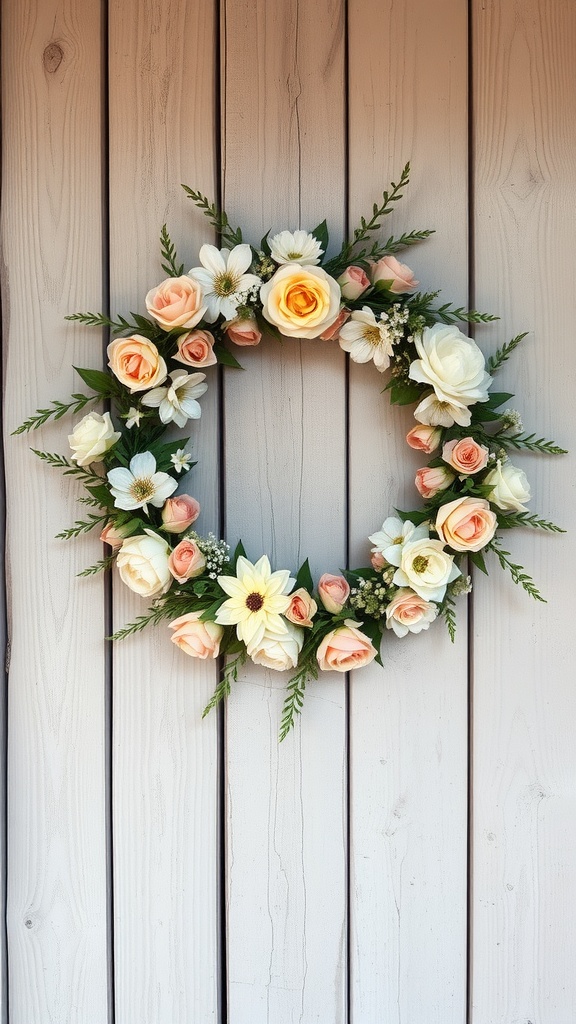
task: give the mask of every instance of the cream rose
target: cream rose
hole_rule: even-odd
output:
[[[430,455],[439,445],[442,433],[441,428],[423,424],[418,424],[411,429],[406,436],[406,440],[409,446],[416,450],[420,450]]]
[[[107,352],[109,360],[108,364],[119,381],[133,393],[146,390],[162,383],[167,375],[167,368],[164,359],[160,356],[157,348],[152,342],[140,335],[134,335],[127,338],[119,338],[108,345]]]
[[[529,483],[524,471],[509,462],[502,463],[499,459],[496,466],[482,480],[483,485],[491,486],[492,490],[488,497],[491,502],[504,511],[527,511],[523,503],[529,501],[531,496]]]
[[[201,551],[196,542],[189,538],[185,538],[177,545],[169,555],[168,566],[170,572],[178,582],[182,583],[201,574],[206,566],[206,560],[204,555]]]
[[[165,503],[162,510],[162,518],[163,528],[166,532],[173,533],[181,533],[189,527],[198,517],[200,513],[200,506],[197,500],[187,495],[179,495],[172,498],[168,498]]]
[[[410,588],[426,601],[439,602],[444,598],[446,586],[461,574],[454,562],[454,557],[444,550],[444,545],[441,541],[424,538],[411,543],[406,543],[402,549],[400,565],[394,574],[393,581],[397,586]]]
[[[328,671],[346,672],[363,667],[373,661],[378,652],[366,635],[358,627],[362,624],[351,620],[345,620],[345,624],[333,630],[326,635],[317,650],[317,661],[321,670]]]
[[[431,403],[431,395],[421,403],[414,413],[418,420],[429,405],[438,403],[447,407],[448,414],[447,419],[465,426],[469,425],[471,416],[468,406],[488,400],[488,392],[492,379],[485,370],[484,356],[476,343],[452,326],[435,325],[431,328],[424,328],[420,336],[415,336],[415,347],[420,358],[412,362],[409,371],[409,377],[417,382],[432,386],[437,400]],[[433,425],[442,425],[439,418]],[[422,422],[433,422],[431,417]]]
[[[204,660],[210,658],[214,659],[218,657],[220,648],[220,642],[224,632],[223,627],[212,621],[200,621],[201,611],[186,613],[170,622],[168,627],[175,631],[170,639],[186,654]]]
[[[464,497],[448,503],[440,507],[437,516],[435,526],[441,540],[454,550],[462,552],[469,551],[477,551],[486,546],[493,537],[497,527],[497,519],[495,514],[490,508],[488,500],[472,497]]]
[[[299,588],[290,595],[290,603],[284,614],[287,619],[297,625],[310,628],[313,624],[312,620],[317,611],[317,604],[308,592],[303,588]]]
[[[73,453],[72,458],[79,466],[87,466],[94,462],[102,462],[102,457],[116,442],[121,436],[120,432],[115,431],[109,413],[100,414],[95,412],[89,412],[76,426],[73,432],[68,438],[69,443]]]
[[[423,599],[410,589],[401,588],[387,607],[386,612],[386,627],[394,631],[397,636],[404,637],[408,632],[418,633],[429,628],[430,623],[434,621],[438,613],[438,609],[436,605]]]
[[[415,479],[415,485],[421,496],[426,499],[431,498],[442,490],[446,489],[455,479],[455,474],[444,467],[424,467],[417,471]]]
[[[302,648],[304,639],[304,631],[288,620],[285,633],[276,633],[272,631],[265,631],[260,641],[256,644],[248,645],[247,650],[252,661],[256,664],[262,665],[275,671],[286,671],[296,668],[300,652]]]
[[[181,327],[191,328],[197,325],[206,311],[207,307],[203,302],[203,290],[201,285],[191,277],[185,276],[170,278],[148,292],[145,302],[148,313],[167,331]]]
[[[121,579],[131,590],[144,597],[149,598],[168,590],[172,582],[168,564],[170,549],[166,541],[153,531],[146,529],[144,533],[127,538],[118,552],[117,563]]]
[[[197,368],[206,367],[217,363],[217,358],[213,351],[214,337],[211,332],[204,330],[195,330],[179,336],[177,354],[173,355],[174,360]]]
[[[350,593],[350,587],[345,578],[339,575],[325,574],[320,579],[318,585],[318,594],[326,611],[337,615],[345,605]]]
[[[379,261],[371,265],[370,276],[373,284],[394,294],[403,294],[415,291],[419,283],[415,278],[413,271],[406,265],[401,263],[393,256],[385,256]]]
[[[261,287],[260,296],[263,306],[263,316],[286,336],[311,339],[319,337],[336,319],[339,313],[341,296],[339,284],[320,267],[314,266],[303,267],[298,264],[287,264],[279,269],[270,280]]]
[[[442,458],[460,474],[469,475],[479,472],[486,467],[489,455],[489,449],[485,446],[478,444],[471,436],[459,440],[455,439],[444,444],[442,451]]]

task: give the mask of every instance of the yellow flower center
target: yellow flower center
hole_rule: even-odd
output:
[[[214,282],[214,292],[220,297],[225,297],[235,292],[239,282],[239,276],[226,271],[216,276]]]
[[[154,496],[155,492],[154,486],[151,478],[138,478],[134,480],[129,492],[136,501],[148,501]]]
[[[256,612],[260,610],[264,604],[264,600],[261,594],[255,592],[251,592],[246,599],[246,605],[251,612]]]
[[[412,565],[413,569],[416,573],[421,574],[425,572],[428,566],[429,558],[423,555],[419,555],[414,558]]]
[[[379,328],[376,326],[366,325],[363,331],[363,337],[368,343],[375,347],[381,343],[381,337]]]

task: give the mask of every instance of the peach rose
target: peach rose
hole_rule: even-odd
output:
[[[360,297],[370,286],[370,281],[364,270],[360,267],[352,265],[347,268],[337,280],[340,287],[342,296],[344,299],[353,301]]]
[[[376,550],[372,550],[371,559],[370,559],[372,567],[377,571],[384,569],[388,563],[380,551]]]
[[[436,520],[435,527],[441,540],[455,551],[478,551],[489,543],[495,533],[497,526],[497,517],[491,509],[487,500],[473,497],[464,497],[448,503],[439,509]]]
[[[435,604],[427,601],[409,589],[401,588],[387,607],[386,612],[386,627],[394,631],[397,636],[404,637],[408,632],[415,633],[428,629],[430,624],[437,617],[438,609]]]
[[[410,430],[406,436],[406,440],[409,446],[416,450],[420,450],[430,455],[438,446],[441,438],[442,430],[438,427],[422,424],[418,424]]]
[[[245,347],[258,345],[262,339],[262,334],[255,319],[251,318],[235,318],[234,320],[228,321],[224,324],[226,335],[230,341],[239,346]]]
[[[196,611],[185,614],[170,622],[168,627],[175,631],[170,639],[186,654],[205,660],[209,658],[216,659],[219,654],[220,642],[224,632],[223,627],[212,621],[200,621],[201,612]]]
[[[180,327],[192,328],[197,325],[206,311],[207,306],[203,304],[203,290],[201,284],[186,275],[175,278],[168,278],[158,286],[148,292],[145,302],[148,313],[167,331]]]
[[[348,599],[350,592],[350,587],[346,580],[341,575],[324,574],[320,579],[318,585],[318,593],[324,607],[329,613],[336,614],[340,612]]]
[[[107,544],[115,551],[119,549],[127,535],[125,527],[117,527],[112,523],[108,523],[101,532],[100,539],[102,542]]]
[[[184,494],[166,500],[162,510],[162,520],[164,530],[170,533],[180,533],[187,529],[198,517],[200,512],[200,506],[196,499]]]
[[[185,538],[176,546],[170,554],[168,561],[168,567],[172,575],[178,582],[183,583],[190,579],[200,575],[204,569],[206,564],[206,559],[195,541]]]
[[[412,270],[406,265],[401,263],[393,256],[386,256],[370,267],[370,276],[372,283],[394,294],[398,295],[415,291],[419,283],[415,278]]]
[[[317,604],[307,591],[303,588],[300,588],[290,595],[290,603],[284,614],[287,619],[297,625],[307,627],[311,627],[313,624],[312,620],[317,611]]]
[[[455,474],[444,467],[425,467],[418,470],[416,474],[415,483],[417,489],[422,497],[427,499],[432,497],[442,490],[446,489],[455,480]]]
[[[352,313],[347,307],[343,307],[340,311],[334,323],[319,336],[320,340],[327,341],[334,339],[338,334],[342,326],[346,323]]]
[[[357,628],[361,624],[351,620],[345,620],[345,624],[333,630],[326,635],[317,650],[317,659],[320,669],[324,671],[331,671],[346,672],[363,667],[371,662],[378,653],[367,636]]]
[[[174,360],[195,367],[206,367],[217,363],[217,358],[213,351],[214,338],[211,332],[204,330],[194,330],[178,337],[178,353],[173,356]]]
[[[146,390],[162,383],[167,375],[167,368],[164,360],[160,355],[154,343],[139,335],[134,335],[127,338],[119,338],[108,345],[107,352],[109,360],[108,364],[119,381],[133,393]]]
[[[339,313],[341,296],[339,284],[319,266],[302,266],[298,264],[288,264],[281,267],[270,280],[260,287],[260,296],[263,306],[263,316],[286,336],[311,339],[319,337],[329,327],[334,323]]]
[[[470,475],[483,470],[487,465],[489,454],[489,448],[479,444],[470,436],[459,440],[455,439],[444,444],[442,451],[442,458],[460,474]]]

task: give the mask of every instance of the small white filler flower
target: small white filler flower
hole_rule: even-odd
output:
[[[198,373],[188,374],[184,369],[178,369],[170,372],[171,385],[167,387],[161,386],[153,389],[145,394],[140,401],[147,407],[158,408],[160,419],[164,424],[174,422],[180,427],[184,427],[188,419],[199,419],[201,415],[201,407],[196,399],[202,396],[207,390],[207,384],[203,383],[205,379],[205,374]]]

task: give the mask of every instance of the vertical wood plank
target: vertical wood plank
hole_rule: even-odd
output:
[[[460,601],[457,640],[453,648],[440,621],[429,632],[400,639],[387,632],[382,647],[384,669],[375,666],[354,675],[351,684],[351,1020],[356,1024],[426,1020],[427,1024],[462,1024],[465,1014],[466,962],[467,667],[466,658],[466,601]],[[413,0],[405,4],[351,1],[349,7],[350,215],[352,228],[409,159],[413,177],[404,199],[382,227],[386,237],[413,228],[436,228],[435,237],[401,256],[414,270],[424,290],[443,288],[445,300],[467,303],[467,24],[466,3]],[[351,564],[367,564],[368,538],[395,509],[418,507],[413,474],[422,463],[403,440],[414,421],[410,410],[391,409],[375,366],[351,364],[350,424],[351,528]],[[378,39],[378,46],[366,46],[367,39]]]
[[[114,745],[113,749],[116,991],[117,1019],[121,1024],[210,1022],[218,1019],[218,839],[217,717],[201,722],[201,712],[215,686],[215,666],[189,660],[169,643],[169,630],[165,625],[116,646],[114,661]],[[215,24],[212,4],[129,0],[114,0],[110,8],[110,211],[111,301],[113,311],[143,310],[146,292],[166,276],[160,267],[159,230],[165,220],[187,270],[196,264],[199,243],[207,240],[205,220],[185,198],[179,184],[184,181],[212,196],[215,192],[214,148],[215,144]],[[218,531],[217,416],[217,371],[208,370],[209,391],[202,400],[202,419],[184,431],[199,463],[182,485],[202,504],[199,532]],[[115,619],[117,626],[143,611],[143,603],[119,583],[115,589]]]
[[[345,693],[342,678],[327,677],[308,686],[304,712],[294,731],[279,748],[277,740],[286,677],[249,667],[229,700],[227,720],[229,1021],[233,1024],[286,1024],[300,1020],[340,1022],[345,1019],[346,879]],[[223,136],[224,200],[231,219],[246,226],[255,242],[268,229],[312,228],[326,215],[337,246],[342,236],[344,203],[344,43],[343,4],[338,0],[323,0],[312,5],[294,0],[272,4],[233,0],[223,4],[224,130]],[[241,352],[245,373],[226,373],[226,522],[229,542],[241,536],[251,559],[267,552],[274,568],[295,568],[308,554],[314,574],[338,570],[345,558],[345,396],[343,355],[334,343],[285,340],[282,346],[267,337],[257,350]]]
[[[535,578],[549,604],[536,604],[495,568],[490,583],[478,588],[474,612],[474,781],[472,929],[472,1021],[481,1024],[517,1020],[556,1024],[576,1019],[576,985],[572,960],[576,936],[573,909],[576,896],[575,773],[574,723],[576,712],[573,663],[574,493],[574,454],[560,459],[514,455],[511,462],[524,468],[532,483],[533,509],[571,530],[565,538],[514,530],[506,546]],[[499,373],[499,389],[517,392],[515,402],[528,429],[570,446],[574,436],[573,397],[576,379],[573,349],[574,299],[574,191],[576,184],[576,94],[574,88],[574,54],[576,50],[576,7],[567,3],[548,4],[530,0],[522,3],[474,3],[475,253],[477,301],[501,311],[502,322],[490,332],[494,347],[521,330],[530,330],[521,353]]]
[[[101,1024],[107,1020],[104,648],[103,596],[100,580],[75,580],[75,574],[89,564],[98,548],[91,539],[67,545],[53,535],[78,517],[72,483],[33,458],[27,445],[66,453],[70,421],[49,425],[29,439],[9,434],[32,410],[79,388],[71,364],[98,366],[100,343],[80,329],[64,324],[63,316],[79,307],[98,307],[102,301],[101,232],[101,33],[99,5],[79,1],[3,3],[2,46],[3,100],[3,182],[4,320],[6,344],[6,467],[8,475],[8,609],[11,641],[10,658],[8,797],[8,895],[7,918],[10,976],[10,1019],[12,1023]]]

